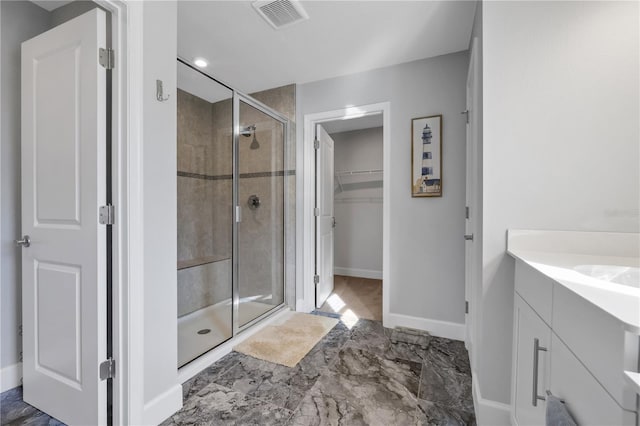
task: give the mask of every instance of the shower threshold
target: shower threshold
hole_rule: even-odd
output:
[[[230,322],[233,305],[232,300],[229,299],[193,312],[178,318],[178,367],[183,366],[232,337],[232,326]],[[252,301],[241,301],[239,312],[239,324],[245,324],[273,309],[274,305]]]

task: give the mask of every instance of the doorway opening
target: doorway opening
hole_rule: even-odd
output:
[[[319,201],[332,207],[331,228],[333,232],[333,245],[330,249],[333,255],[333,291],[327,295],[320,291],[316,290],[316,308],[320,311],[338,314],[348,317],[382,321],[382,274],[383,184],[383,128],[382,113],[344,120],[329,121],[318,125],[323,129],[319,131],[321,145],[317,151],[322,150],[322,137],[331,138],[333,149],[333,158],[325,158],[331,165],[324,163],[316,175],[316,188],[327,186],[329,200],[318,197]],[[321,268],[316,257],[316,273]],[[327,207],[319,205],[320,213]],[[332,176],[328,176],[327,170],[333,170]],[[319,249],[316,255],[321,256]]]
[[[382,103],[306,115],[304,123],[304,147],[303,154],[305,162],[304,179],[303,289],[304,299],[298,306],[299,310],[315,310],[340,315],[345,323],[355,324],[360,318],[383,321],[388,314],[389,286],[389,207],[384,201],[388,200],[389,122],[389,103]]]

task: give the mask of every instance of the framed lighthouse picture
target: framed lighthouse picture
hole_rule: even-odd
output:
[[[412,119],[412,197],[442,197],[442,115],[431,116]]]

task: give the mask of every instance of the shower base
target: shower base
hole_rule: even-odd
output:
[[[232,336],[232,299],[227,300],[191,313],[178,318],[178,366],[182,366],[222,343]],[[241,326],[247,323],[274,308],[274,305],[252,301],[245,301],[241,300],[239,310],[239,322]]]

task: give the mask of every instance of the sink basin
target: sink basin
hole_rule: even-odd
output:
[[[580,273],[597,279],[633,287],[640,288],[640,268],[636,267],[612,265],[579,265],[574,267],[574,270]]]

